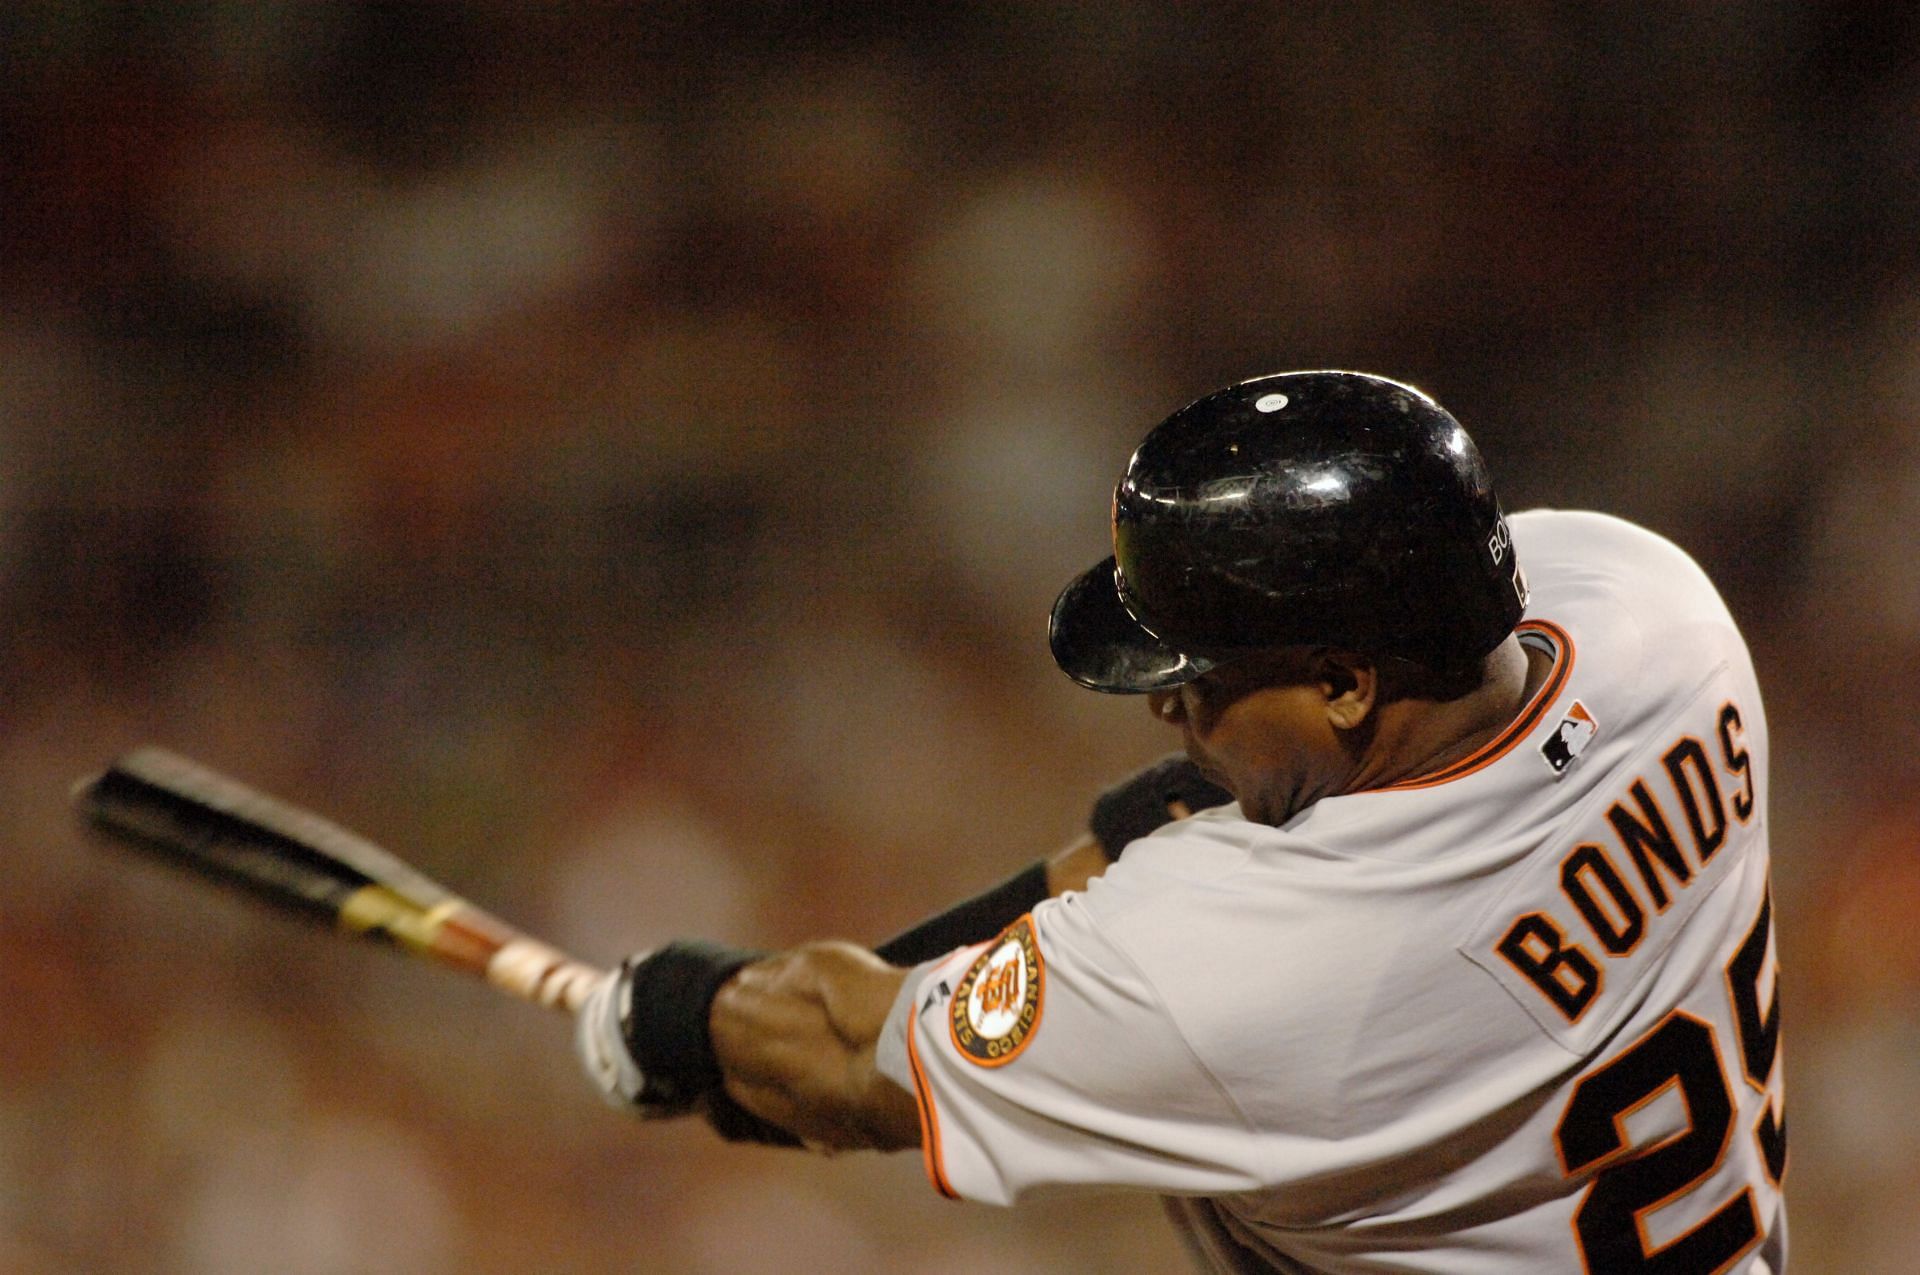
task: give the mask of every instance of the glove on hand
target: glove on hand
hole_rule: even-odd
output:
[[[725,1092],[707,1035],[706,1020],[714,994],[732,973],[759,954],[698,944],[673,944],[657,953],[632,957],[594,986],[576,1019],[576,1051],[590,1079],[609,1104],[647,1118],[667,1118],[702,1110],[712,1128],[728,1141],[795,1147],[802,1145],[797,1137],[741,1108]],[[644,996],[665,986],[668,992],[647,1012],[635,1005],[636,987]],[[658,1048],[641,1049],[641,1041],[650,1040],[648,1023],[660,1027]],[[677,1014],[678,1021],[660,1021]]]
[[[1127,845],[1177,818],[1169,806],[1178,801],[1189,813],[1232,802],[1233,795],[1203,777],[1195,764],[1182,754],[1170,754],[1103,792],[1094,804],[1088,825],[1109,861],[1116,861]]]
[[[575,1045],[577,1054],[591,1081],[610,1105],[657,1117],[680,1113],[660,1109],[648,1110],[641,1102],[647,1083],[627,1046],[622,1018],[630,993],[627,963],[606,974],[594,987],[575,1018]]]
[[[715,993],[739,968],[760,958],[761,953],[681,940],[629,959],[592,990],[576,1021],[576,1049],[586,1072],[608,1102],[652,1116],[681,1115],[721,1085],[722,1076],[708,1035],[708,1016]]]

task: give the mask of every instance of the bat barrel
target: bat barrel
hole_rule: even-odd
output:
[[[351,932],[377,938],[483,978],[510,995],[552,1008],[575,1012],[603,973],[527,936],[455,894],[371,842],[310,812],[269,796],[188,759],[159,748],[145,746],[75,788],[74,801],[92,826],[200,873],[237,886],[260,899]]]

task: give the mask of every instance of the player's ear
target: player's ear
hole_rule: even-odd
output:
[[[1376,705],[1380,689],[1378,669],[1372,661],[1356,653],[1325,649],[1315,655],[1314,680],[1321,692],[1329,723],[1339,730],[1351,732],[1367,720]]]

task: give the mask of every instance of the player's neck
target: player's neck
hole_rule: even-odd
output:
[[[1450,702],[1406,698],[1379,707],[1378,722],[1348,792],[1378,789],[1431,774],[1467,757],[1495,738],[1518,716],[1551,667],[1551,658],[1522,646],[1512,635],[1485,659],[1480,687]]]

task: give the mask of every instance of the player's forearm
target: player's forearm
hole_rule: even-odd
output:
[[[874,1048],[907,972],[850,943],[816,943],[773,955],[696,942],[675,942],[626,963],[597,986],[580,1011],[576,1047],[589,1076],[610,1102],[650,1118],[704,1111],[717,1131],[730,1139],[792,1144],[796,1140],[825,1149],[890,1149],[918,1145],[918,1116],[913,1098],[877,1070]]]
[[[779,954],[741,969],[715,996],[709,1020],[709,1035],[730,1096],[745,1109],[815,1145],[835,1149],[897,1149],[919,1145],[919,1124],[913,1097],[879,1072],[873,1059],[882,1026],[907,974],[866,951],[847,943],[815,943]]]
[[[813,944],[774,956],[698,943],[673,943],[629,962],[597,985],[580,1013],[576,1045],[590,1078],[612,1102],[656,1117],[703,1109],[716,1130],[729,1139],[790,1143],[789,1134],[828,1148],[896,1148],[917,1145],[920,1127],[913,1097],[878,1072],[873,1054],[883,1023],[907,975],[904,968],[993,937],[1049,896],[1085,888],[1133,840],[1193,811],[1230,798],[1175,755],[1153,764],[1102,794],[1091,815],[1090,836],[870,951],[845,943]]]

